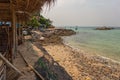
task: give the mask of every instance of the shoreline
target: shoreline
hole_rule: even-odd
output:
[[[80,50],[75,49],[72,47],[68,45],[63,43],[63,41],[61,37],[61,32],[58,34],[56,34],[58,32],[53,33],[48,35],[44,35],[45,39],[45,40],[42,41],[38,40],[37,42],[42,45],[42,46],[57,63],[59,63],[72,78],[74,80],[80,80],[78,79],[84,80],[88,79],[89,80],[97,79],[98,80],[106,80],[104,79],[113,80],[119,80],[120,76],[120,64],[117,63],[111,60],[94,55],[92,57],[90,54],[84,53],[85,52]],[[64,36],[63,33],[62,36]]]
[[[91,56],[87,54],[79,52],[78,52],[72,48],[68,46],[62,44],[60,45],[51,45],[43,46],[49,53],[54,59],[56,61],[63,67],[64,67],[67,72],[68,72],[71,77],[72,75],[73,80],[77,80],[79,79],[84,80],[88,79],[90,80],[95,79],[104,80],[110,77],[100,78],[101,77],[103,77],[105,75],[109,75],[118,73],[117,77],[118,76],[116,79],[114,78],[109,79],[112,80],[119,80],[120,69],[120,65],[116,63],[110,61],[98,56]],[[90,74],[92,73],[95,72],[95,74],[94,75]],[[113,71],[116,70],[116,72]],[[99,77],[96,77],[98,76],[99,74]],[[57,52],[58,54],[55,53]],[[84,77],[83,75],[84,73]]]
[[[102,56],[98,54],[94,55],[95,54],[90,54],[86,53],[88,55],[97,56],[104,59],[111,61],[114,63],[114,62],[120,64],[120,62],[116,60],[103,56]],[[85,53],[84,51],[85,50],[80,50],[79,48],[75,48],[72,46],[68,44],[63,42],[64,45],[69,47],[78,52],[79,51]]]
[[[118,61],[108,57],[100,55],[101,54],[91,54],[93,53],[88,54],[90,52],[87,52],[87,55],[99,56],[100,57],[104,59],[112,61],[116,63],[120,64],[120,63],[119,59]],[[86,53],[83,48],[81,51],[80,49],[71,45],[70,45],[64,41],[64,38],[68,36],[62,36],[61,38],[63,39],[62,43],[67,46],[71,48],[73,48],[73,50],[75,50]],[[72,36],[71,34],[70,36]],[[77,34],[77,33],[76,32],[76,34]]]

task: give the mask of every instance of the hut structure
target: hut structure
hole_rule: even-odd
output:
[[[43,9],[42,8],[44,5],[49,6],[55,1],[53,0],[0,0],[0,54],[1,54],[11,63],[13,62],[17,52],[17,49],[18,41],[22,41],[22,28],[25,22],[31,17],[34,13],[39,12]],[[0,80],[7,80],[6,75],[6,63],[0,59]],[[16,24],[18,24],[23,25],[20,27],[18,27],[18,32],[17,29]]]

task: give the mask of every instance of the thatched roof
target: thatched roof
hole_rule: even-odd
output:
[[[54,3],[55,0],[0,0],[0,21],[10,21],[11,19],[11,5],[13,5],[15,9],[17,17],[18,18],[22,20],[24,20],[24,17],[26,20],[27,17],[32,15],[32,14],[36,12],[40,12],[41,11],[43,6],[46,5],[50,6],[53,2]]]

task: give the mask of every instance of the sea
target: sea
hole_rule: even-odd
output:
[[[64,43],[77,49],[82,50],[87,53],[89,54],[102,56],[116,61],[120,62],[120,29],[119,27],[115,27],[115,29],[109,30],[96,30],[95,31],[96,27],[84,27],[74,26],[70,27],[68,26],[63,28],[70,29],[71,29],[77,32],[77,34],[75,35],[63,37],[64,41]]]

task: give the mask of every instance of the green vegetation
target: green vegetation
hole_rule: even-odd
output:
[[[34,15],[31,20],[27,23],[28,25],[29,26],[36,27],[40,26],[40,24]]]
[[[45,25],[46,29],[47,28],[52,25],[52,21],[49,19],[47,19],[41,15],[39,21],[40,24]]]
[[[28,21],[27,25],[32,27],[33,28],[40,27],[44,28],[48,28],[52,25],[52,21],[51,20],[46,18],[41,15],[36,15],[34,16],[33,16],[29,22]]]

